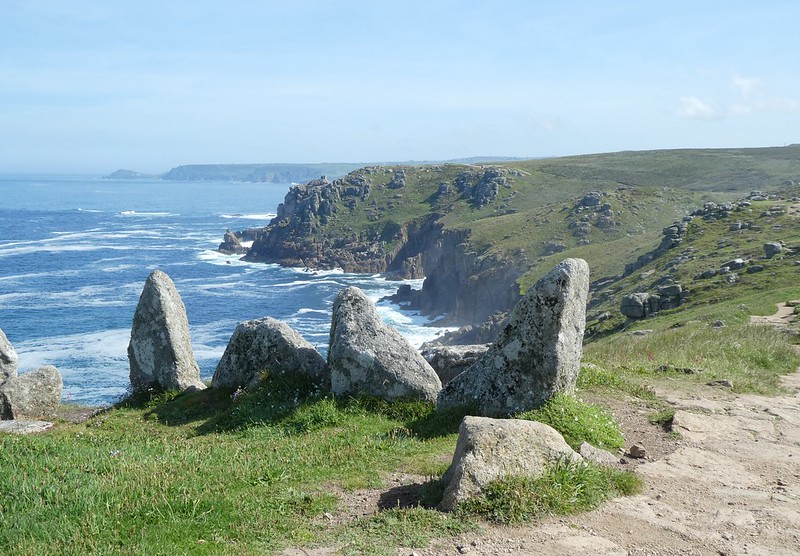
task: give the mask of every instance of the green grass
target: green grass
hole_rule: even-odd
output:
[[[790,338],[771,327],[745,324],[716,328],[704,322],[693,321],[679,327],[657,330],[650,334],[639,336],[620,334],[586,344],[584,351],[584,360],[625,376],[629,381],[676,382],[702,384],[716,380],[728,379],[732,381],[736,392],[750,392],[771,395],[781,392],[779,378],[793,371],[800,365],[800,358],[790,342]],[[698,374],[687,374],[680,372],[656,372],[662,365],[699,369]]]
[[[440,478],[452,458],[458,425],[469,407],[437,413],[431,404],[412,400],[389,403],[373,398],[341,399],[315,393],[305,382],[285,377],[266,377],[265,386],[232,397],[230,392],[214,390],[178,395],[171,393],[141,395],[82,424],[60,423],[47,434],[24,436],[0,435],[0,548],[7,554],[274,554],[289,546],[337,546],[343,554],[386,554],[398,546],[421,547],[437,536],[458,534],[479,527],[471,516],[428,510],[442,498]],[[386,487],[386,477],[393,472],[415,473],[431,478],[412,507],[389,507],[373,516],[330,526],[323,515],[337,512],[339,502],[335,492]]]
[[[464,516],[473,516],[503,524],[517,524],[555,515],[568,515],[594,509],[610,497],[635,494],[641,491],[643,484],[640,478],[629,472],[582,462],[573,463],[564,459],[556,463],[540,478],[512,477],[493,481],[483,493],[458,505],[457,512]]]
[[[554,428],[561,433],[566,441],[573,449],[578,450],[584,441],[596,447],[611,450],[623,448],[624,440],[619,426],[605,409],[599,406],[583,402],[573,396],[564,394],[557,394],[538,409],[518,414],[517,418],[541,422]]]

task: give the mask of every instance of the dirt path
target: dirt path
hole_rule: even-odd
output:
[[[636,470],[646,481],[646,491],[641,495],[613,500],[596,511],[569,518],[555,519],[522,528],[491,527],[483,533],[439,541],[428,549],[400,550],[398,554],[426,556],[470,553],[491,556],[504,554],[527,555],[752,555],[800,555],[800,385],[800,371],[784,378],[784,386],[793,393],[775,397],[736,395],[712,389],[703,389],[690,394],[658,393],[676,409],[673,429],[682,436],[673,452],[639,466]],[[786,324],[794,309],[784,306],[766,324]]]
[[[637,496],[617,499],[592,512],[569,518],[553,520],[522,528],[490,528],[484,534],[440,541],[429,549],[401,550],[399,554],[426,556],[471,553],[485,555],[579,555],[598,554],[621,555],[800,555],[800,395],[796,393],[773,398],[749,395],[719,399],[708,397],[666,397],[677,409],[674,428],[683,435],[676,450],[663,458],[638,466],[637,471],[647,482],[646,492]],[[786,379],[786,387],[800,388],[800,374],[796,373]]]

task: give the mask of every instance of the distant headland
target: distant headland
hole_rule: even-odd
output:
[[[103,177],[103,179],[122,180],[148,180],[157,179],[173,181],[225,181],[283,183],[297,183],[306,182],[324,175],[332,179],[340,178],[355,170],[370,165],[370,163],[269,163],[247,164],[198,164],[178,166],[162,174],[148,174],[126,169],[120,169]],[[508,157],[473,157],[444,161],[450,163],[472,164],[480,162],[485,163],[519,160],[523,159]],[[432,161],[402,162],[407,165],[428,164]],[[380,165],[396,165],[400,162],[381,162]]]

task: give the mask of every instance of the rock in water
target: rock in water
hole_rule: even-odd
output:
[[[25,374],[9,378],[0,387],[0,419],[22,419],[53,418],[61,401],[63,383],[59,372],[54,366],[45,366]]]
[[[272,318],[268,317],[262,319],[243,322],[237,326],[216,369],[212,382],[212,387],[248,387],[258,382],[263,371],[274,375],[297,374],[307,376],[324,389],[329,389],[330,378],[326,361],[308,341],[286,324]]]
[[[168,390],[204,389],[205,385],[200,380],[199,369],[192,351],[186,310],[181,298],[169,276],[160,270],[154,270],[147,279],[134,315],[128,352],[131,384],[134,392],[143,391],[155,386]]]
[[[460,426],[458,440],[451,466],[442,478],[446,488],[439,509],[446,511],[452,511],[457,504],[479,494],[493,480],[514,476],[540,477],[549,465],[561,459],[580,462],[583,458],[571,449],[562,436],[552,427],[539,422],[514,419],[496,419],[466,416]]]
[[[369,298],[358,288],[350,287],[341,291],[334,300],[328,359],[331,375],[331,388],[334,393],[355,395],[362,394],[376,396],[390,401],[405,397],[434,401],[441,387],[441,381],[427,362],[396,330],[382,322]]]
[[[6,379],[17,376],[17,355],[13,347],[1,329],[0,330],[0,383],[1,385]]]
[[[481,359],[446,385],[438,396],[438,408],[477,404],[480,415],[506,415],[537,408],[558,392],[573,393],[577,378],[582,351],[582,343],[585,326],[585,313],[589,284],[589,267],[583,259],[566,259],[536,283],[526,294],[513,310],[509,322],[497,340]]]

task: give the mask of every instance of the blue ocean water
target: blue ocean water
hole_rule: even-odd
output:
[[[0,176],[0,327],[18,352],[20,373],[48,364],[57,366],[64,377],[64,400],[88,405],[112,403],[125,393],[128,383],[127,347],[133,314],[146,277],[157,267],[171,276],[186,306],[194,350],[204,379],[210,378],[238,321],[270,316],[287,322],[324,353],[327,347],[332,301],[339,289],[351,285],[361,287],[375,301],[394,292],[399,284],[378,275],[357,275],[338,272],[310,272],[257,263],[246,263],[215,251],[226,230],[267,225],[290,185],[217,182],[112,181],[91,177]],[[427,320],[383,301],[377,306],[381,316],[417,345],[443,331],[426,326]],[[422,281],[408,281],[417,289]]]

